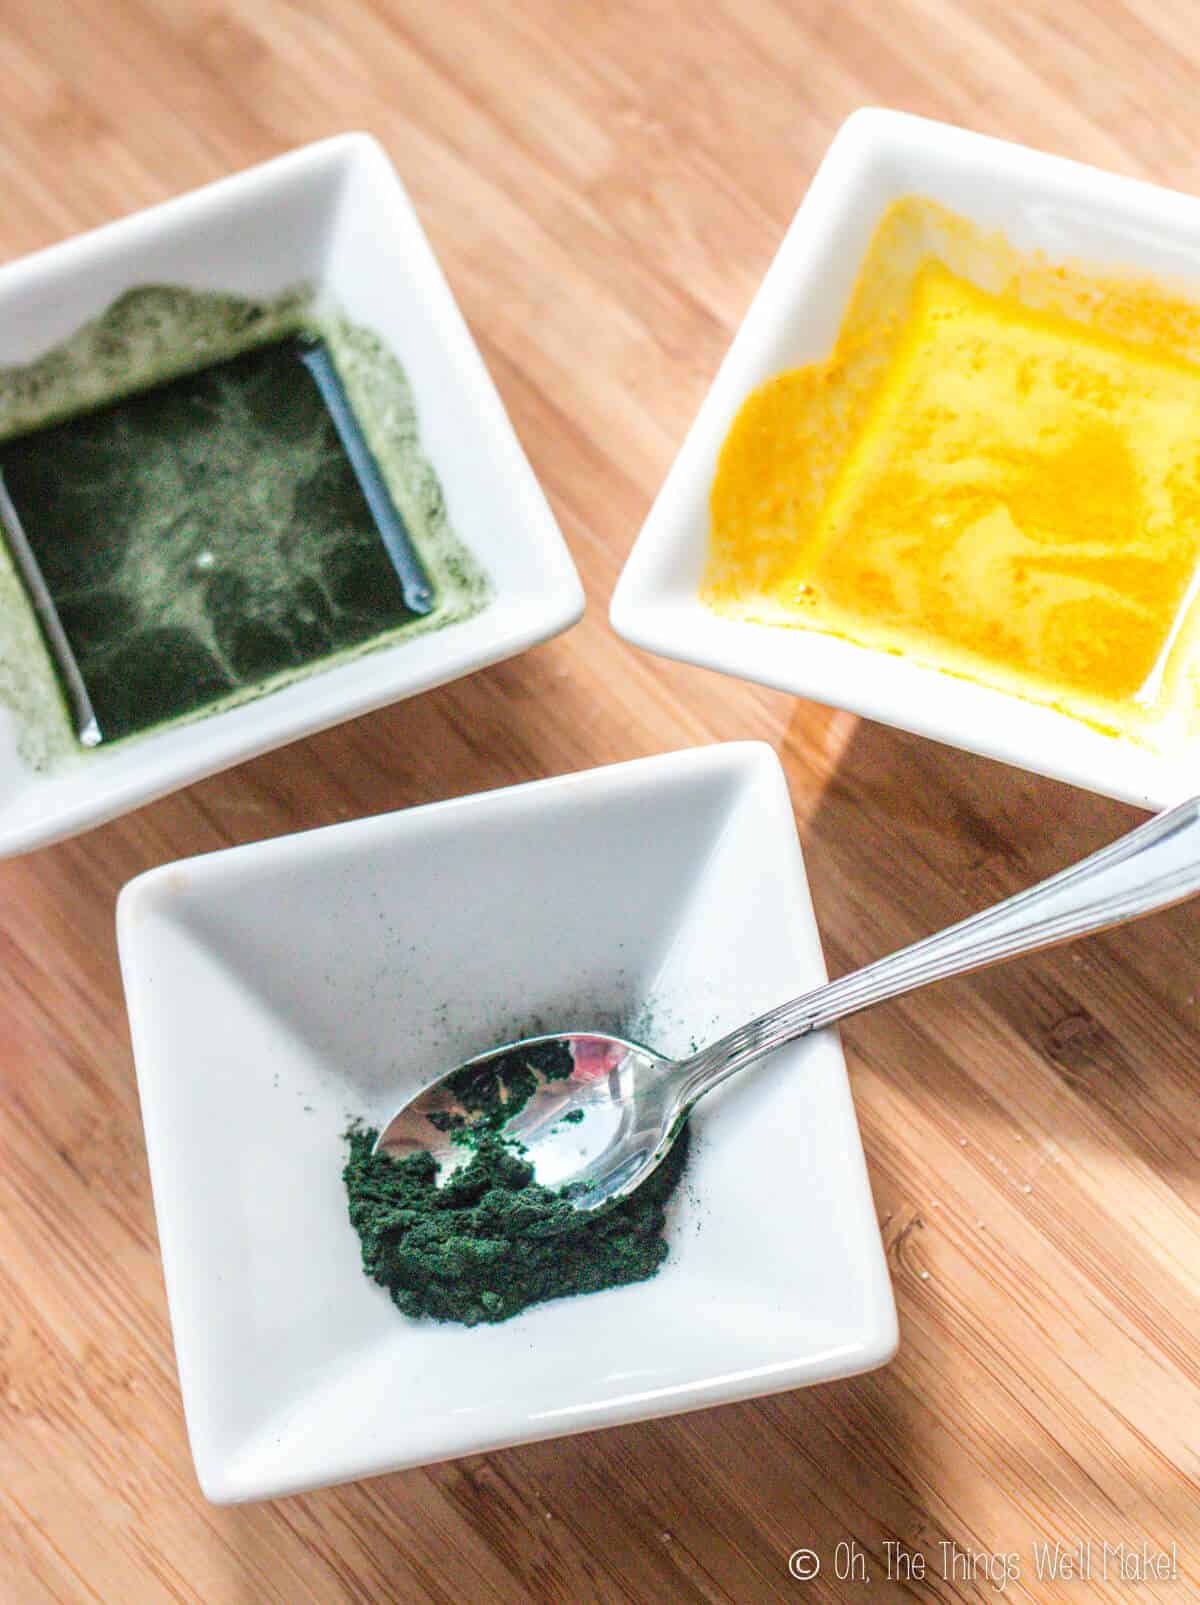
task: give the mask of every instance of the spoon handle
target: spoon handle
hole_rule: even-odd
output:
[[[1161,814],[1100,851],[1044,881],[961,922],[773,1010],[739,1028],[681,1063],[681,1099],[685,1109],[723,1080],[779,1046],[876,1003],[945,978],[1128,921],[1200,892],[1200,799],[1193,799]]]

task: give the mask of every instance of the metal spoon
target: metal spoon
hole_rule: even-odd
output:
[[[503,1138],[520,1143],[540,1185],[569,1189],[576,1210],[592,1211],[625,1196],[645,1180],[664,1157],[692,1106],[709,1091],[775,1049],[859,1010],[935,981],[1137,918],[1200,892],[1200,800],[1192,800],[1162,814],[1092,856],[998,905],[766,1013],[683,1061],[672,1061],[624,1039],[587,1031],[529,1038],[491,1050],[435,1081],[395,1113],[377,1140],[376,1149],[398,1158],[428,1151],[440,1165],[439,1181],[470,1159],[470,1147],[453,1140],[453,1129],[473,1122],[469,1086],[476,1072],[525,1066],[537,1089],[499,1129]]]

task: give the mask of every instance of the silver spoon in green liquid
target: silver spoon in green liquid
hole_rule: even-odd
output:
[[[783,1045],[873,1004],[940,980],[1137,918],[1200,892],[1200,800],[1192,800],[1158,816],[1118,841],[1034,887],[947,929],[764,1014],[681,1062],[620,1038],[593,1032],[569,1032],[511,1042],[472,1059],[435,1081],[397,1111],[377,1139],[376,1149],[399,1159],[426,1151],[438,1162],[440,1181],[470,1158],[471,1146],[461,1140],[465,1128],[482,1126],[521,1146],[539,1184],[564,1189],[577,1211],[592,1211],[625,1196],[643,1182],[666,1155],[688,1112],[705,1093]],[[477,1090],[500,1082],[501,1096],[486,1113],[478,1108]]]

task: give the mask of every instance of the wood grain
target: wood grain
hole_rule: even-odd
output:
[[[196,1490],[179,1405],[113,936],[113,900],[126,878],[176,855],[707,740],[761,736],[785,758],[832,971],[839,972],[1026,885],[1133,824],[1129,809],[765,691],[635,654],[607,631],[606,602],[633,535],[826,144],[843,116],[867,101],[919,111],[1192,191],[1200,190],[1195,9],[1182,0],[1141,7],[1121,0],[890,0],[890,4],[688,0],[339,0],[0,0],[0,255],[14,256],[326,133],[361,125],[382,138],[409,187],[585,577],[591,612],[573,633],[509,664],[251,763],[68,844],[0,866],[0,1596],[4,1602],[701,1601],[1000,1598],[983,1576],[948,1575],[941,1546],[1019,1554],[1023,1572],[1002,1597],[1044,1601],[1200,1599],[1200,1135],[1196,908],[943,988],[853,1021],[844,1032],[872,1178],[901,1305],[902,1351],[887,1370],[847,1383],[491,1455],[269,1505],[216,1510]],[[1033,1576],[1031,1543],[1056,1538],[1178,1547],[1176,1581],[1053,1586]],[[875,1584],[836,1581],[834,1546],[854,1540],[867,1555]],[[925,1582],[886,1581],[887,1543],[928,1556]],[[822,1577],[804,1586],[788,1578],[787,1555],[801,1544],[822,1554]]]

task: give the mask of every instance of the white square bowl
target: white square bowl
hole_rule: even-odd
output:
[[[635,544],[612,599],[611,622],[619,634],[645,649],[785,690],[1146,807],[1166,807],[1200,791],[1200,748],[1193,742],[1160,754],[1128,738],[1106,735],[1063,713],[902,658],[811,631],[747,623],[721,617],[698,599],[709,535],[709,497],[723,441],[746,395],[781,370],[822,359],[831,351],[870,240],[887,206],[904,195],[923,195],[1007,238],[1016,247],[1121,272],[1156,275],[1200,292],[1200,200],[1021,147],[904,114],[867,108],[852,115],[838,132],[707,395]]]
[[[364,134],[328,139],[0,268],[0,366],[29,362],[65,339],[131,288],[155,283],[269,299],[297,285],[310,285],[334,307],[378,335],[404,368],[414,394],[422,448],[440,479],[451,527],[491,579],[491,599],[476,616],[330,666],[248,703],[89,752],[41,774],[21,761],[14,718],[0,706],[0,856],[27,850],[80,831],[192,781],[309,733],[495,663],[569,627],[582,613],[583,592],[564,542],[400,181],[380,146]]]
[[[408,1093],[463,1058],[538,1025],[629,1027],[676,1054],[825,979],[785,778],[771,749],[748,742],[682,752],[329,827],[155,869],[125,887],[118,906],[118,933],[167,1288],[190,1440],[201,1486],[215,1502],[265,1498],[486,1449],[710,1405],[855,1373],[884,1363],[897,1345],[896,1315],[839,1043],[832,1030],[786,1049],[713,1093],[694,1114],[694,1150],[670,1212],[670,1257],[649,1282],[536,1306],[507,1323],[471,1328],[407,1319],[363,1273],[341,1179],[348,1119],[380,1123]]]

